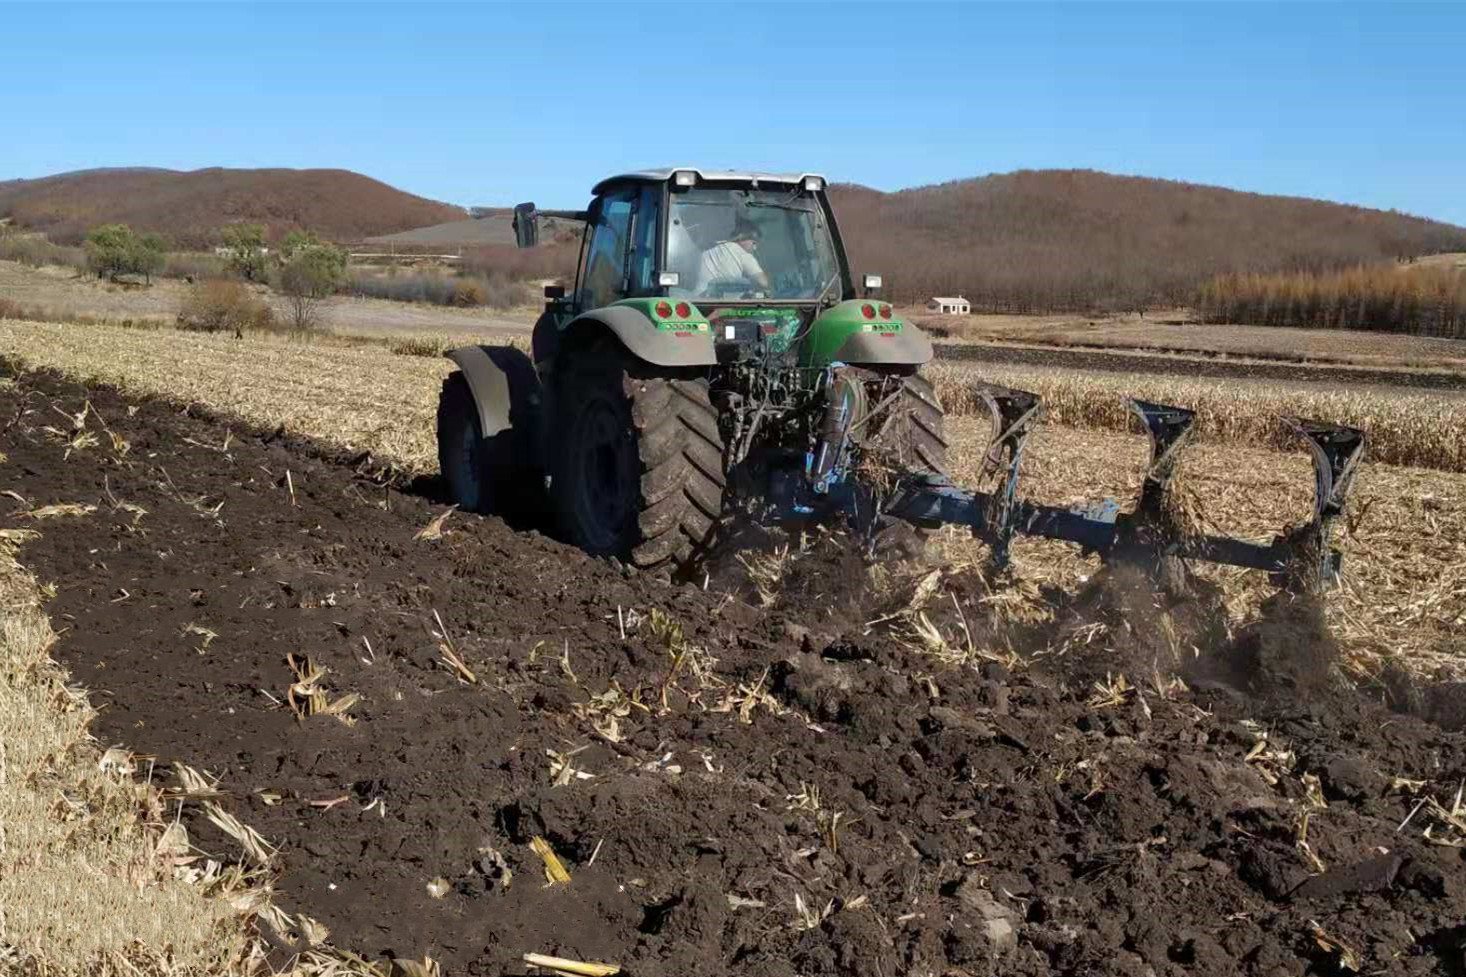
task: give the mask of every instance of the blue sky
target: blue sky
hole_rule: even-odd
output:
[[[354,169],[423,195],[463,204],[579,205],[596,179],[613,171],[664,162],[811,170],[888,190],[1019,168],[1085,167],[1396,208],[1466,225],[1466,4],[1142,4],[682,3],[328,4],[0,5],[0,43],[6,79],[0,87],[0,180],[103,165],[340,167]]]

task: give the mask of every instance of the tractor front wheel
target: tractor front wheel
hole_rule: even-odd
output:
[[[586,367],[567,371],[558,390],[557,447],[550,489],[567,539],[592,554],[616,556],[642,569],[684,569],[711,543],[721,511],[725,484],[722,440],[705,379],[640,375],[639,364],[629,367],[617,357],[592,354]]]

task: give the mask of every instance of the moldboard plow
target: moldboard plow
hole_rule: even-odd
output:
[[[1338,581],[1343,557],[1330,541],[1334,521],[1341,513],[1365,445],[1364,433],[1351,427],[1292,417],[1279,418],[1308,447],[1316,478],[1312,519],[1264,543],[1210,535],[1190,534],[1178,527],[1166,501],[1179,454],[1193,433],[1193,410],[1135,399],[1129,405],[1150,439],[1150,457],[1133,511],[1123,512],[1112,499],[1074,508],[1047,506],[1019,498],[1019,474],[1025,441],[1042,412],[1041,398],[1031,392],[978,383],[977,394],[991,416],[992,434],[983,464],[983,477],[1000,479],[996,490],[986,493],[956,486],[943,476],[923,475],[902,478],[879,508],[882,518],[897,518],[926,528],[952,523],[970,527],[973,535],[988,545],[995,568],[1006,567],[1015,534],[1073,542],[1107,562],[1123,561],[1161,572],[1170,559],[1195,560],[1267,571],[1279,586],[1298,591],[1320,590]]]

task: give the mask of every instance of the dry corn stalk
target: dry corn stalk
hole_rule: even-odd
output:
[[[349,715],[349,710],[361,699],[356,693],[349,693],[333,700],[322,683],[327,671],[308,657],[301,658],[289,652],[286,662],[295,674],[297,680],[287,688],[287,700],[291,709],[299,719],[318,714],[333,715],[347,725],[354,725],[355,719]]]
[[[233,815],[223,810],[216,802],[208,801],[204,804],[205,813],[209,821],[236,841],[250,858],[262,866],[268,866],[271,862],[274,851],[257,831],[244,824]]]
[[[618,965],[595,962],[586,962],[534,953],[526,953],[522,956],[526,964],[533,967],[550,970],[559,974],[572,975],[572,977],[611,977],[621,971]]]
[[[1335,954],[1338,959],[1338,964],[1341,969],[1346,969],[1357,973],[1360,969],[1361,963],[1357,952],[1340,940],[1326,933],[1320,924],[1310,919],[1309,924],[1316,944],[1325,952]]]
[[[32,509],[23,514],[29,517],[38,520],[63,516],[77,516],[88,515],[96,511],[96,506],[91,504],[69,503],[56,503]]]
[[[434,610],[434,616],[439,628],[438,635],[440,639],[440,651],[443,659],[458,676],[461,680],[469,684],[478,684],[478,677],[466,664],[457,650],[442,621],[438,612]]]
[[[415,540],[436,541],[444,536],[443,527],[450,515],[456,510],[457,505],[449,507],[436,517],[426,526],[413,535]]]
[[[1258,739],[1244,758],[1244,762],[1250,764],[1271,786],[1275,786],[1281,781],[1282,777],[1292,771],[1295,761],[1295,754],[1290,750],[1272,747],[1266,732],[1260,734]]]
[[[530,843],[530,847],[544,862],[546,876],[550,884],[568,884],[571,880],[570,874],[549,843],[542,836],[532,836]]]
[[[1095,692],[1088,701],[1089,706],[1096,709],[1114,707],[1120,705],[1129,697],[1135,694],[1136,690],[1123,673],[1113,676],[1108,673],[1105,681],[1096,680],[1093,684]]]

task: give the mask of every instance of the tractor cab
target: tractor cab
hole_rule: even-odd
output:
[[[758,174],[671,168],[633,172],[608,178],[595,185],[591,205],[583,212],[537,211],[531,203],[515,208],[516,238],[522,247],[538,241],[538,216],[572,216],[586,222],[575,286],[567,300],[580,311],[603,307],[630,297],[670,297],[701,304],[823,304],[854,297],[846,259],[821,176],[808,174]]]
[[[859,301],[822,175],[720,171],[682,167],[632,172],[609,177],[593,187],[593,200],[584,211],[539,211],[531,202],[515,207],[515,235],[522,248],[538,242],[540,217],[572,218],[584,224],[575,282],[568,294],[561,285],[548,288],[549,307],[536,332],[536,362],[545,361],[559,346],[560,333],[585,316],[607,319],[606,310],[632,306],[643,311],[647,325],[684,339],[691,332],[703,333],[718,364],[762,357],[797,357],[809,367],[843,357],[844,362],[920,364],[930,357],[930,346],[916,328],[905,329],[887,302]],[[623,342],[638,355],[636,328],[617,328]],[[879,276],[865,276],[865,297],[881,286]]]

